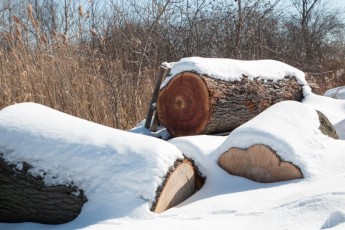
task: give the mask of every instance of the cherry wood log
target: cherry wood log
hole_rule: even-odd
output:
[[[19,170],[13,165],[6,163],[3,158],[0,157],[0,222],[14,223],[17,222],[36,222],[46,224],[62,224],[70,221],[76,218],[81,211],[83,204],[88,200],[82,191],[75,186],[58,185],[54,186],[46,186],[41,178],[31,176],[28,172],[31,166],[23,161],[23,170]]]
[[[190,72],[183,72],[172,79],[165,87],[160,90],[157,102],[157,112],[159,120],[167,129],[172,136],[181,136],[203,134],[209,134],[229,132],[257,115],[270,106],[278,102],[285,100],[291,100],[300,101],[303,99],[302,88],[297,82],[295,78],[288,76],[281,80],[275,82],[271,81],[265,81],[259,78],[252,80],[245,76],[239,81],[229,82],[216,79]]]
[[[179,204],[188,198],[192,195],[203,186],[205,179],[201,175],[191,159],[185,159],[181,160],[177,160],[174,165],[169,170],[162,185],[158,188],[157,188],[155,201],[152,205],[151,210],[156,213],[160,213],[166,210]]]
[[[239,148],[233,147],[221,155],[217,163],[226,171],[233,175],[244,177],[251,180],[258,182],[265,183],[284,181],[303,178],[301,170],[296,166],[293,163],[284,161],[269,147],[265,145],[261,144],[257,144],[252,146],[245,150]]]

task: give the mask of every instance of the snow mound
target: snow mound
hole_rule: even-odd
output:
[[[340,225],[341,223],[342,227],[345,227],[345,212],[343,211],[338,210],[333,212],[332,212],[329,217],[326,221],[321,228],[322,229],[326,229],[333,228]]]
[[[272,106],[251,120],[234,130],[228,137],[220,147],[216,150],[218,155],[222,154],[232,147],[246,149],[255,144],[263,144],[268,146],[272,149],[285,161],[291,162],[301,169],[304,177],[309,177],[313,172],[315,159],[321,158],[317,152],[325,148],[324,143],[330,137],[323,135],[319,129],[320,123],[316,111],[298,102],[292,101],[283,101]]]
[[[88,218],[94,221],[130,215],[135,209],[143,209],[142,215],[152,215],[149,210],[151,204],[154,200],[157,187],[162,183],[163,178],[176,159],[183,158],[182,154],[175,146],[159,139],[131,133],[110,128],[75,117],[66,114],[35,103],[23,103],[7,107],[0,111],[0,152],[6,161],[17,164],[20,169],[20,162],[24,161],[32,165],[31,174],[42,176],[47,185],[62,184],[68,184],[72,183],[84,190],[89,201],[84,206],[80,216],[72,223],[77,224],[79,220],[83,220],[83,224],[87,224]]]
[[[298,83],[302,85],[307,85],[305,78],[305,74],[300,70],[282,62],[274,60],[255,60],[249,61],[229,59],[219,58],[188,57],[190,58],[183,58],[177,62],[167,64],[171,69],[169,77],[166,78],[161,85],[162,89],[173,77],[182,72],[189,71],[193,71],[203,75],[226,81],[240,81],[245,76],[251,79],[258,78],[265,80],[271,80],[275,81],[283,79],[288,76],[295,77]]]
[[[330,97],[333,98],[345,100],[345,86],[340,86],[342,87],[338,87],[327,90],[324,94],[324,96]]]

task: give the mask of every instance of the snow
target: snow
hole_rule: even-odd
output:
[[[343,227],[345,227],[344,222],[345,224],[345,212],[341,211],[335,211],[331,213],[329,217],[326,221],[324,225],[320,228],[322,229],[326,229],[333,228],[339,225],[339,224],[343,224],[342,228]]]
[[[330,97],[333,98],[345,100],[345,86],[340,86],[342,87],[338,87],[327,90],[324,94],[324,96]]]
[[[250,79],[259,78],[265,80],[271,80],[275,81],[283,79],[288,76],[295,77],[297,81],[300,85],[307,85],[305,78],[305,74],[300,70],[280,61],[272,60],[239,60],[220,58],[187,57],[189,58],[182,58],[179,62],[163,63],[167,66],[171,68],[169,76],[165,79],[161,85],[162,89],[174,77],[178,74],[187,71],[191,71],[217,79],[228,81],[240,81],[245,75]]]

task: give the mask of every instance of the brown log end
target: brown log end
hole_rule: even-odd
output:
[[[168,172],[162,185],[157,188],[155,201],[152,205],[151,210],[156,213],[161,213],[166,210],[179,204],[188,198],[192,195],[203,186],[205,180],[198,171],[197,167],[194,164],[190,159],[184,159],[182,160],[177,160],[174,165],[174,166],[170,168]]]
[[[32,167],[23,161],[23,170],[19,170],[13,165],[6,163],[0,154],[0,222],[14,223],[23,222],[34,222],[46,224],[61,224],[66,223],[76,218],[81,211],[83,205],[87,200],[84,192],[73,185],[61,185],[49,186],[45,185],[42,178],[31,176],[27,171]]]
[[[251,180],[262,183],[268,183],[275,182],[284,181],[303,178],[301,170],[296,166],[290,162],[283,161],[271,148],[265,145],[261,144],[256,144],[245,150],[233,147],[221,155],[218,161],[218,163],[224,170],[233,175],[244,177]]]
[[[339,139],[339,138],[336,131],[334,127],[328,119],[322,112],[318,111],[316,111],[318,115],[320,124],[319,130],[325,135],[326,135],[334,139]]]
[[[209,120],[211,107],[210,102],[209,93],[205,83],[202,78],[195,74],[190,72],[183,72],[175,77],[160,91],[157,102],[157,112],[160,122],[166,127],[172,136],[183,136],[200,134]]]

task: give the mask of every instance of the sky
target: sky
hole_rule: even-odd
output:
[[[337,6],[341,7],[345,9],[345,1],[343,0],[331,0],[331,3],[335,5],[336,6]]]

